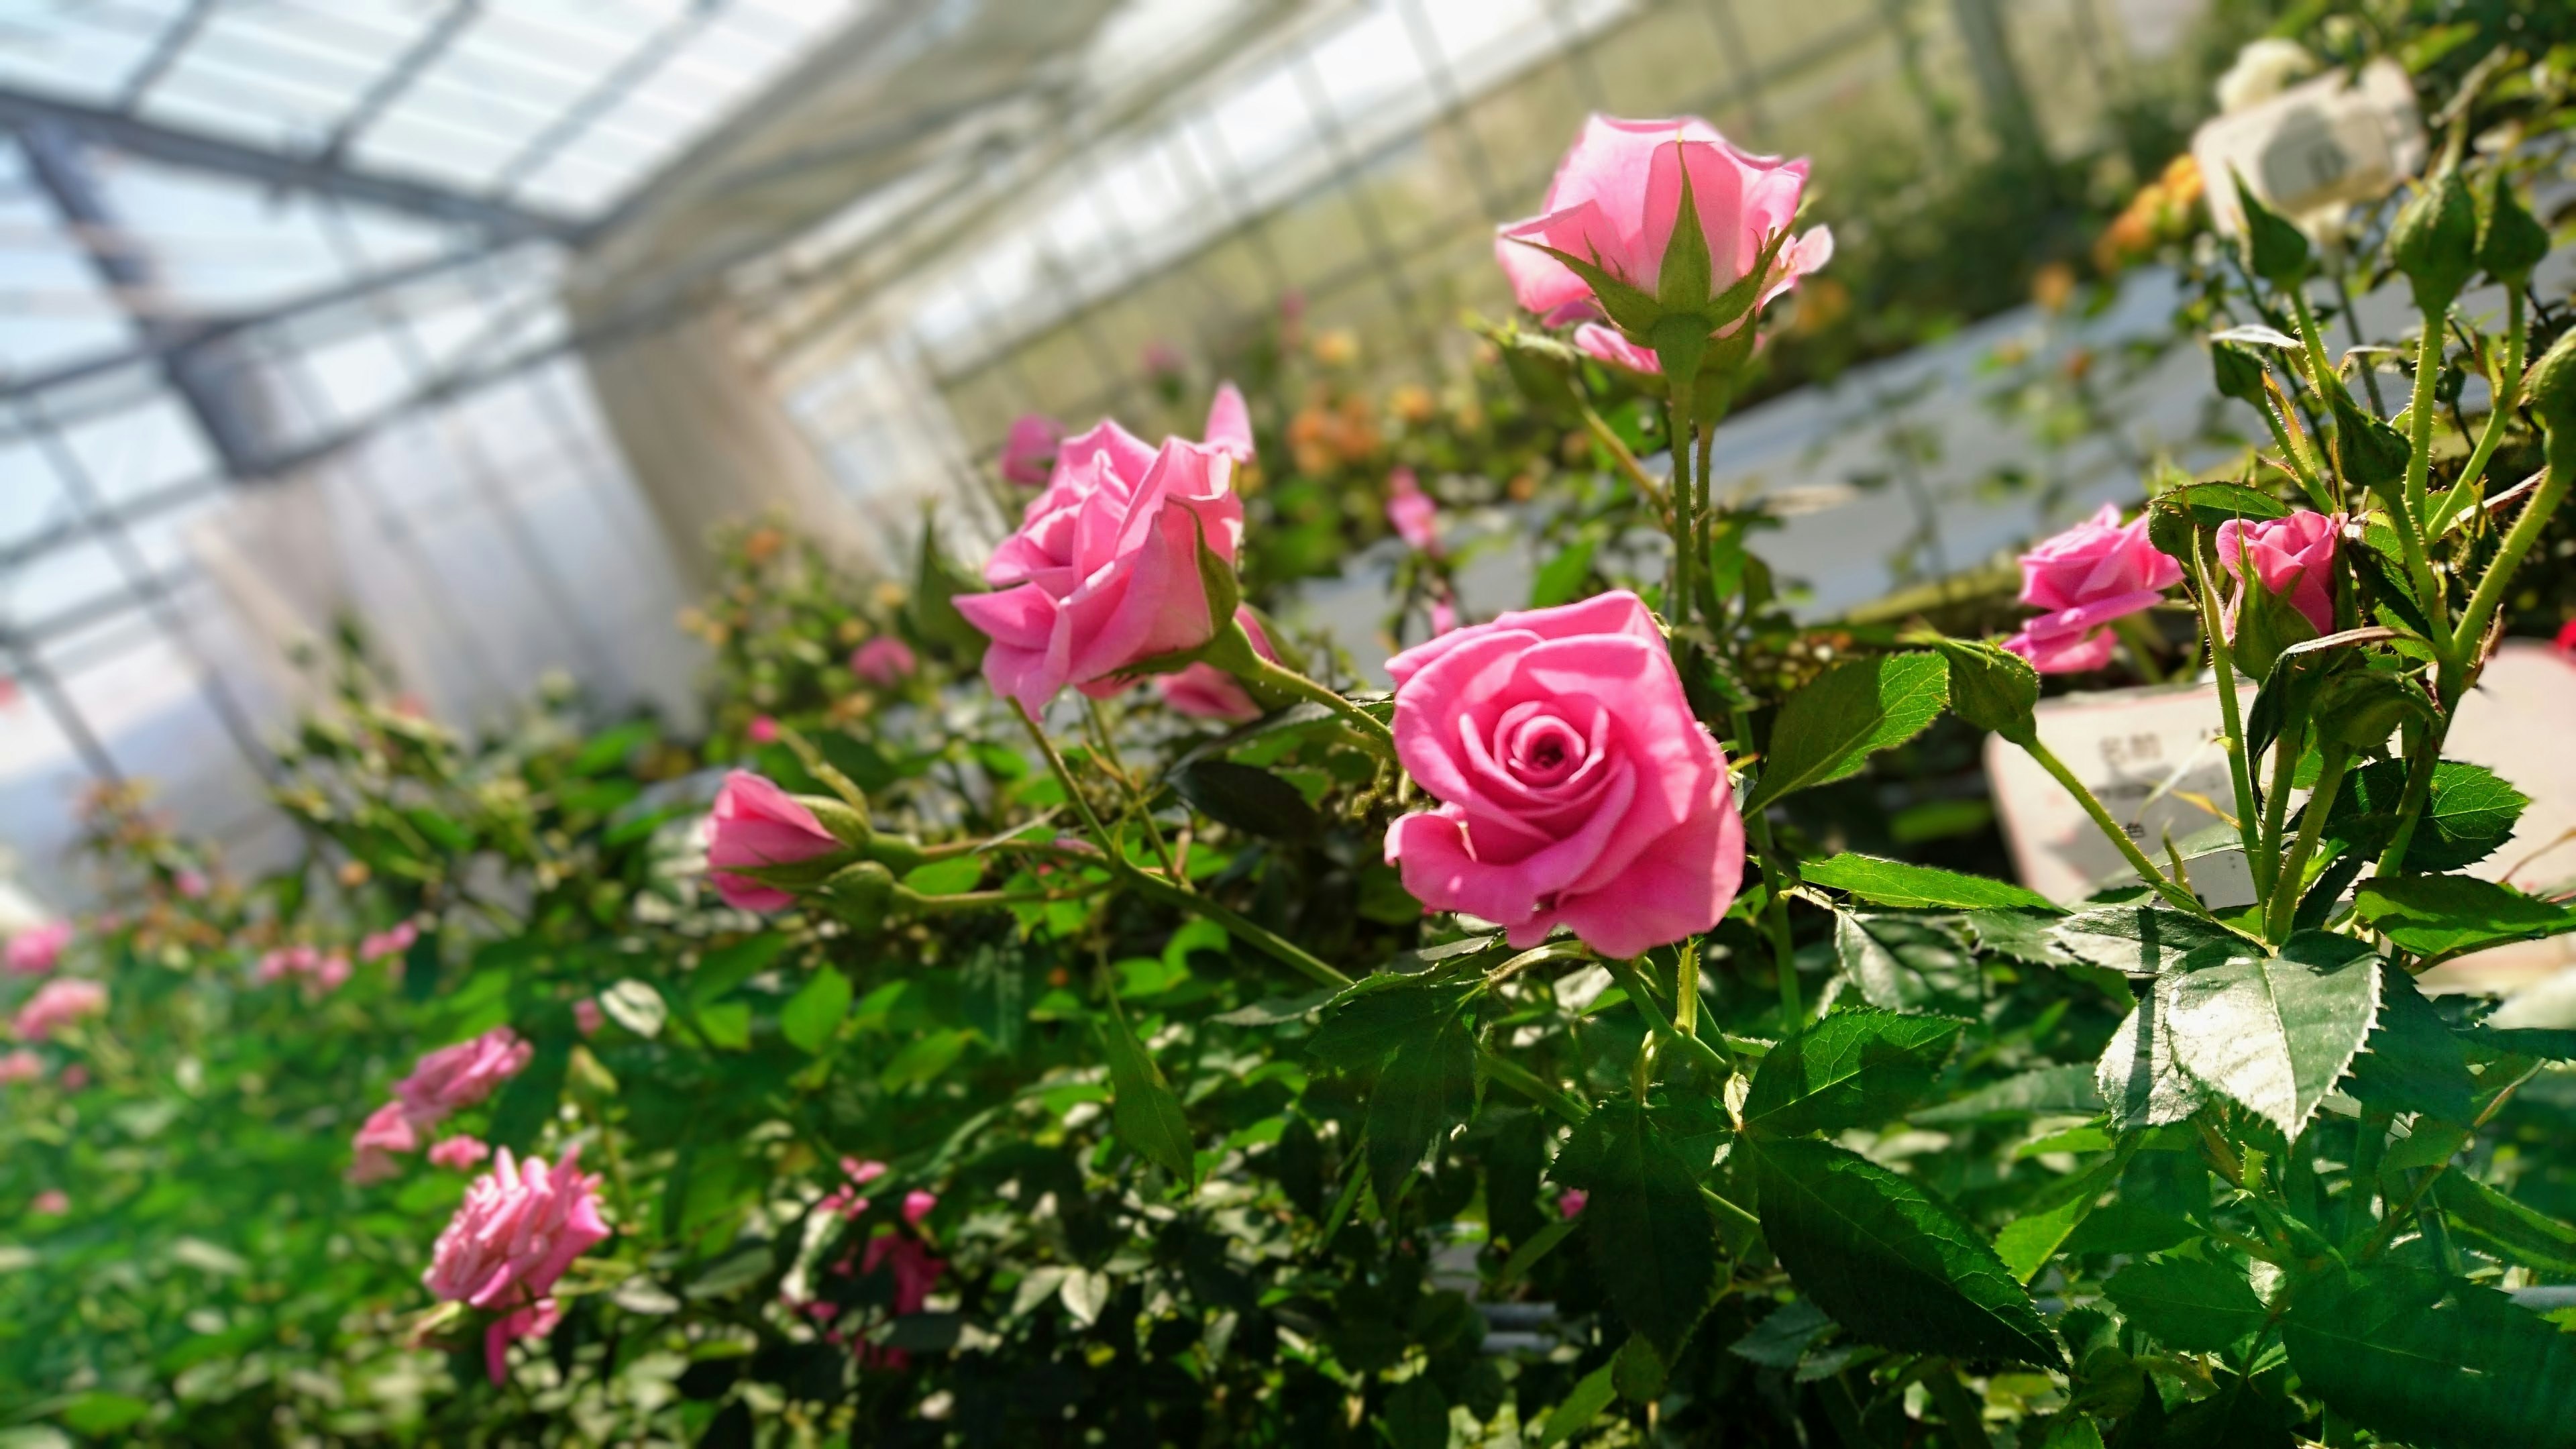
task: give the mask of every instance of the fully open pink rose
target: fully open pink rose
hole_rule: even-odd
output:
[[[1197,662],[1178,672],[1157,677],[1156,686],[1167,706],[1184,715],[1242,723],[1258,718],[1262,711],[1238,680],[1213,665]],[[1259,621],[1249,608],[1239,608],[1236,617],[1243,626],[1253,648],[1263,658],[1276,661],[1278,656]]]
[[[1678,216],[1686,171],[1710,262],[1712,292],[1723,291],[1751,270],[1770,238],[1793,223],[1809,167],[1806,161],[1755,156],[1732,145],[1710,124],[1698,118],[1627,120],[1594,115],[1563,160],[1535,218],[1501,227],[1495,251],[1521,305],[1553,324],[1597,314],[1590,287],[1574,272],[1531,242],[1595,263],[1616,278],[1653,294]],[[1820,226],[1784,246],[1761,296],[1766,301],[1831,259],[1831,233]]]
[[[1444,551],[1439,531],[1437,502],[1421,489],[1417,476],[1411,468],[1398,467],[1389,474],[1389,497],[1386,510],[1390,524],[1409,547],[1428,556],[1437,557]]]
[[[2122,526],[2117,505],[2105,504],[2096,516],[2034,546],[2019,559],[2024,581],[2019,602],[2045,611],[2003,646],[2026,657],[2040,673],[2078,672],[2102,667],[2110,658],[2116,642],[2103,626],[2118,618],[2147,609],[2181,578],[2181,566],[2150,543],[2145,517]]]
[[[549,1292],[574,1259],[610,1234],[599,1213],[598,1178],[579,1173],[577,1145],[552,1169],[539,1157],[516,1163],[508,1147],[500,1150],[493,1169],[470,1184],[463,1202],[437,1241],[423,1282],[436,1297],[506,1314],[486,1333],[487,1368],[496,1383],[503,1377],[503,1351],[512,1339],[545,1335],[557,1318]]]
[[[1385,853],[1414,897],[1432,909],[1464,911],[1505,926],[1514,947],[1533,946],[1562,924],[1603,955],[1626,958],[1713,927],[1737,893],[1743,869],[1744,833],[1720,750],[1693,716],[1657,625],[1641,601],[1623,591],[1564,606],[1518,612],[1439,636],[1388,661],[1397,688],[1393,726],[1399,761],[1441,808],[1402,817],[1390,827]]]
[[[765,912],[789,908],[796,900],[790,893],[731,872],[736,868],[793,864],[843,849],[842,843],[830,834],[813,814],[768,778],[737,769],[727,774],[710,812],[708,856],[711,880],[722,898],[737,909]]]
[[[476,1038],[428,1053],[419,1060],[411,1074],[393,1087],[394,1096],[414,1125],[425,1129],[460,1109],[482,1102],[501,1084],[524,1069],[533,1056],[534,1048],[505,1025],[494,1027]]]
[[[74,978],[62,978],[46,982],[20,1009],[13,1021],[13,1033],[23,1041],[43,1040],[74,1021],[102,1013],[107,1007],[107,992],[98,982]]]
[[[982,666],[989,685],[1036,713],[1069,683],[1100,697],[1122,688],[1137,665],[1155,656],[1202,646],[1214,632],[1197,559],[1200,541],[1229,565],[1238,557],[1243,508],[1230,483],[1238,452],[1250,453],[1240,400],[1228,387],[1211,416],[1209,444],[1168,438],[1158,451],[1109,421],[1064,444],[1049,487],[1027,506],[1022,525],[997,549],[984,570],[995,593],[957,596],[954,603],[969,621],[993,640]]]
[[[10,973],[22,975],[40,975],[52,970],[75,933],[71,923],[64,920],[51,920],[27,927],[10,938],[4,952],[0,952],[0,961]]]
[[[1050,417],[1030,412],[1015,418],[1007,431],[1000,458],[1000,473],[1005,480],[1022,486],[1037,487],[1046,483],[1064,436],[1063,426]]]
[[[1577,328],[1573,336],[1573,345],[1582,353],[1598,361],[1647,375],[1661,375],[1661,361],[1652,350],[1636,345],[1615,329],[1596,322],[1585,322]]]
[[[2233,519],[2221,525],[2216,536],[2216,551],[2223,569],[2242,581],[2244,558],[2250,556],[2255,578],[2273,594],[2284,596],[2321,636],[2335,631],[2332,567],[2345,517],[2301,509],[2282,519],[2249,522]],[[2231,604],[2226,622],[2232,638],[2237,604]]]
[[[861,646],[851,655],[850,668],[858,677],[881,688],[891,688],[910,678],[917,670],[918,662],[914,652],[903,640],[889,635],[879,635]]]

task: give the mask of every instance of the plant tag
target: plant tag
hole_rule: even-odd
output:
[[[2236,238],[2243,234],[2243,216],[2232,178],[2240,175],[2260,200],[2314,233],[2319,223],[2346,206],[2381,196],[2423,167],[2428,150],[2411,85],[2401,65],[2382,57],[2350,79],[2335,71],[2294,87],[2258,105],[2205,122],[2193,136],[2192,151],[2203,177],[2214,223],[2223,237]]]

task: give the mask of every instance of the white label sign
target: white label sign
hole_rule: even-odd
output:
[[[2316,221],[2353,203],[2375,199],[2423,167],[2427,147],[2411,85],[2401,65],[2382,57],[2348,80],[2338,71],[2298,85],[2263,103],[2207,121],[2194,135],[2192,151],[2202,173],[2213,221],[2223,237],[2241,236],[2244,220],[2232,179],[2237,176],[2267,205],[2297,221]]]

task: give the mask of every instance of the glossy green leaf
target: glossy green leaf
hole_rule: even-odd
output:
[[[752,1016],[750,1004],[739,1001],[717,1003],[703,1008],[695,1013],[693,1021],[709,1044],[724,1050],[745,1051],[750,1047]]]
[[[2039,679],[2032,665],[2017,654],[1988,643],[1942,638],[1930,642],[1948,664],[1950,709],[1969,725],[1995,733],[2007,741],[2025,746],[2037,739],[2035,709],[2039,694]]]
[[[792,942],[783,932],[762,932],[706,953],[686,979],[690,1004],[702,1007],[718,999],[769,967]]]
[[[1547,1415],[1529,1441],[1533,1449],[1544,1449],[1567,1440],[1594,1420],[1615,1400],[1614,1364],[1606,1362],[1578,1382],[1568,1396]]]
[[[1870,1004],[1889,1010],[1973,1013],[1984,994],[1982,969],[1947,926],[1927,918],[1879,913],[1837,912],[1834,942],[1838,961]]]
[[[2576,1445],[2576,1338],[2492,1289],[2437,1280],[2427,1274],[2385,1267],[2308,1284],[2299,1291],[2282,1323],[2282,1339],[2303,1389],[2340,1415],[2380,1435],[2425,1449],[2566,1449]]]
[[[2202,1105],[2202,1089],[2178,1066],[2170,1033],[2164,1027],[2166,1008],[2158,992],[2150,991],[2141,997],[2103,1052],[2095,1070],[2095,1086],[2115,1129],[2126,1131],[2184,1121]]]
[[[1578,1163],[1580,1175],[1565,1178],[1590,1193],[1580,1219],[1593,1264],[1622,1318],[1653,1342],[1667,1363],[1672,1361],[1717,1292],[1722,1276],[1717,1233],[1691,1168],[1649,1116],[1630,1101],[1603,1105],[1576,1128],[1576,1138],[1558,1164],[1561,1176]]]
[[[1900,1115],[1929,1088],[1964,1024],[1955,1020],[1863,1008],[1836,1012],[1769,1052],[1755,1072],[1742,1112],[1745,1129],[1780,1136],[1880,1125]]]
[[[1908,1114],[1917,1125],[1936,1127],[2041,1115],[2087,1115],[2104,1110],[2104,1101],[2096,1085],[2094,1065],[2074,1064],[2042,1068],[2000,1081],[1956,1099]]]
[[[2366,928],[2383,933],[2400,948],[2431,959],[2514,941],[2534,939],[2576,930],[2576,910],[2532,897],[2503,884],[2463,875],[2373,877],[2355,891],[2355,916]]]
[[[1474,1045],[1467,1023],[1453,1013],[1430,1032],[1403,1040],[1381,1070],[1368,1097],[1365,1130],[1369,1171],[1382,1209],[1390,1210],[1400,1197],[1411,1173],[1438,1141],[1473,1112],[1475,1100]]]
[[[2576,1276],[2576,1227],[2515,1199],[2457,1170],[2441,1174],[2432,1183],[2434,1194],[2456,1234],[2473,1247],[2504,1262],[2538,1270],[2556,1277]]]
[[[2256,959],[2232,958],[2163,978],[2159,984],[2163,1029],[2172,1039],[2174,1061],[2195,1080],[2230,1097],[2295,1138],[2320,1101],[2350,1065],[2376,1022],[2381,993],[2380,958],[2364,943],[2320,932],[2294,934],[2277,955]]]
[[[1321,818],[1295,786],[1266,770],[1222,759],[1201,759],[1172,774],[1172,785],[1195,810],[1224,825],[1262,838],[1293,841],[1312,839],[1322,828]]]
[[[781,1009],[779,1021],[781,1033],[793,1044],[809,1054],[821,1052],[849,1010],[854,992],[848,977],[829,964],[817,968],[808,980]]]
[[[1997,909],[2031,909],[2060,914],[2060,908],[2044,896],[2012,883],[1893,860],[1848,852],[1800,864],[1799,875],[1809,884],[1843,891],[1877,905],[1902,908],[1968,910]]]
[[[1817,1141],[1742,1138],[1734,1151],[1757,1181],[1764,1237],[1801,1290],[1856,1336],[1891,1348],[1965,1357],[2003,1358],[2051,1367],[2063,1362],[2062,1352],[2019,1281],[1968,1223],[1918,1184],[1846,1149]]]
[[[1113,1118],[1121,1138],[1142,1156],[1195,1186],[1196,1161],[1191,1132],[1179,1100],[1113,1000],[1099,1018],[1111,1069]]]
[[[2122,905],[2085,910],[2057,924],[2053,933],[2062,950],[2077,960],[2136,976],[2155,975],[2175,969],[2186,955],[2215,946],[2251,955],[2260,951],[2259,945],[2213,922],[2160,905]]]
[[[1768,754],[1757,783],[1742,808],[1755,811],[1786,794],[1856,773],[1871,754],[1911,740],[1938,717],[1947,702],[1947,665],[1938,653],[1910,652],[1851,660],[1835,666],[1786,701],[1773,724]]]
[[[1308,1043],[1308,1052],[1318,1061],[1341,1070],[1363,1070],[1376,1065],[1406,1041],[1428,1038],[1460,1007],[1473,987],[1468,983],[1382,972],[1349,988],[1323,1007],[1322,1020]]]
[[[2103,1194],[2115,1186],[2128,1155],[2123,1151],[2056,1182],[2026,1204],[2022,1212],[1998,1232],[1995,1245],[1997,1254],[2018,1281],[2028,1284],[2093,1212]]]
[[[2449,1121],[2465,1121],[2472,1115],[2471,1098],[2475,1085],[2462,1043],[2406,971],[2383,971],[2384,1000],[2380,1016],[2363,1052],[2355,1061],[2347,1091],[2365,1105],[2391,1112],[2421,1112]]]
[[[2130,1262],[2103,1284],[2103,1291],[2128,1320],[2171,1348],[2192,1352],[2219,1352],[2263,1326],[2268,1312],[2242,1269],[2193,1257],[2173,1256]]]

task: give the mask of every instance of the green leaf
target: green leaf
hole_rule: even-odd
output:
[[[57,1415],[64,1425],[81,1434],[96,1437],[113,1435],[138,1423],[150,1414],[151,1406],[147,1401],[129,1396],[101,1391],[90,1391],[77,1396],[59,1410]]]
[[[2267,521],[2287,517],[2293,510],[2274,495],[2242,484],[2227,482],[2196,482],[2171,489],[2157,495],[2152,506],[2160,510],[2186,512],[2196,527],[2213,532],[2230,521],[2245,520]]]
[[[767,968],[791,943],[789,936],[775,931],[761,933],[706,953],[687,978],[689,1001],[693,1006],[703,1008]],[[653,1034],[639,1029],[640,1036]]]
[[[906,609],[914,634],[922,641],[947,648],[969,666],[979,663],[990,640],[955,607],[953,600],[959,594],[983,592],[985,587],[948,559],[940,549],[931,520],[925,516],[912,596]]]
[[[2576,1227],[2531,1207],[2459,1171],[2450,1171],[2432,1179],[2433,1190],[2453,1229],[2472,1246],[2505,1262],[2535,1269],[2559,1278],[2576,1274]]]
[[[585,741],[566,767],[569,774],[586,777],[603,774],[621,765],[637,750],[660,737],[659,725],[649,720],[639,720],[605,730]]]
[[[2428,958],[2439,958],[2502,943],[2546,937],[2576,929],[2576,911],[2526,895],[2506,885],[2463,875],[2376,877],[2361,884],[2355,895],[2355,916],[2365,927],[2386,934],[2398,947]]]
[[[1564,1441],[1590,1423],[1615,1400],[1616,1389],[1613,1379],[1615,1362],[1606,1362],[1578,1382],[1565,1400],[1549,1413],[1530,1441],[1534,1449],[1544,1449]]]
[[[987,863],[980,855],[968,854],[916,866],[902,874],[900,884],[922,896],[940,896],[960,894],[973,889],[982,877]]]
[[[1745,1129],[1780,1136],[1880,1125],[1897,1116],[1928,1089],[1965,1023],[1945,1018],[1906,1015],[1866,1008],[1836,1012],[1771,1051],[1756,1070],[1742,1111]]]
[[[1467,1024],[1454,1014],[1439,1023],[1437,1030],[1402,1041],[1378,1075],[1369,1097],[1365,1122],[1368,1166],[1381,1210],[1391,1213],[1413,1171],[1437,1142],[1473,1112],[1475,1100],[1474,1045]]]
[[[1848,852],[1800,864],[1799,875],[1809,884],[1841,890],[1878,905],[1903,908],[1972,910],[1993,909],[2031,909],[2063,913],[2050,899],[2013,883]]]
[[[1235,829],[1263,838],[1293,841],[1312,840],[1322,829],[1322,819],[1295,786],[1268,771],[1228,760],[1200,758],[1171,776],[1173,787],[1196,810],[1214,820]]]
[[[1392,973],[1379,973],[1346,990],[1323,1008],[1323,1019],[1306,1046],[1310,1055],[1325,1065],[1348,1071],[1364,1070],[1382,1061],[1403,1042],[1428,1036],[1454,1013],[1473,988],[1473,983],[1444,981]]]
[[[2380,958],[2364,943],[2320,932],[2294,934],[2277,955],[2253,960],[2237,958],[2162,978],[2158,984],[2163,1030],[2172,1037],[2174,1060],[2197,1081],[2229,1096],[2295,1139],[2316,1107],[2358,1053],[2376,1020],[2381,993]]]
[[[2392,1267],[2307,1284],[2298,1294],[2281,1327],[2290,1363],[2306,1391],[2364,1428],[2423,1449],[2566,1449],[2576,1445],[2576,1335],[2568,1335],[2499,1292]]]
[[[1120,1137],[1141,1155],[1195,1187],[1196,1162],[1190,1129],[1178,1098],[1139,1041],[1113,997],[1101,1018],[1113,1086],[1113,1117]]]
[[[970,1039],[969,1034],[963,1030],[949,1029],[929,1032],[905,1044],[878,1074],[879,1085],[890,1093],[937,1080],[958,1060]]]
[[[2159,993],[2151,991],[2141,997],[2099,1058],[2094,1083],[2116,1130],[2127,1131],[2184,1121],[2197,1111],[2203,1100],[2201,1089],[2176,1063],[2172,1038],[2164,1026],[2165,1008]]]
[[[532,1150],[543,1127],[554,1118],[568,1072],[571,1041],[558,1037],[536,1041],[528,1066],[503,1087],[493,1106],[487,1136],[492,1146],[508,1146],[523,1155]]]
[[[1854,774],[1872,753],[1909,741],[1939,716],[1947,700],[1947,665],[1939,653],[1907,652],[1847,661],[1831,669],[1785,702],[1772,728],[1768,753],[1759,780],[1742,808],[1752,812],[1791,792]]]
[[[2079,961],[2137,976],[2157,975],[2177,969],[2185,955],[2213,947],[2254,955],[2262,949],[2254,942],[2211,921],[2158,905],[2122,905],[2084,911],[2057,924],[2053,933],[2061,949]]]
[[[2041,1442],[2041,1449],[2105,1449],[2100,1431],[2091,1419],[2071,1413],[2060,1417],[2050,1425],[2047,1437]]]
[[[2090,1115],[2104,1110],[2104,1101],[2095,1083],[2095,1066],[2074,1064],[2042,1068],[2000,1081],[1955,1100],[1908,1114],[1916,1125],[1938,1127],[2040,1115]]]
[[[1940,638],[1929,641],[1948,664],[1950,708],[1968,725],[1991,731],[2011,743],[2027,746],[2037,739],[2035,708],[2039,694],[2039,678],[2031,664],[2017,655],[1989,643]]]
[[[724,1050],[745,1051],[750,1047],[751,1006],[745,1002],[721,1002],[702,1008],[694,1014],[694,1023],[709,1044]]]
[[[1983,997],[1983,972],[1954,934],[1934,920],[1900,915],[1836,912],[1835,948],[1840,964],[1870,1004],[1892,1010],[1944,1009],[1972,1013]]]
[[[1581,592],[1583,583],[1590,575],[1593,559],[1603,539],[1599,533],[1587,529],[1539,568],[1532,579],[1529,608],[1551,607],[1571,601]]]
[[[2487,857],[2507,842],[2530,799],[2509,782],[2483,766],[2444,759],[2436,763],[2428,801],[2408,848],[2404,867],[2411,873],[2436,873],[2460,869]]]
[[[2268,1310],[2254,1291],[2243,1269],[2190,1257],[2174,1256],[2130,1262],[2104,1283],[2103,1290],[2126,1318],[2171,1348],[2191,1352],[2219,1352],[2263,1326]]]
[[[1387,1397],[1379,1423],[1392,1449],[1448,1449],[1450,1438],[1449,1407],[1439,1388],[1429,1375],[1418,1375],[1397,1386]]]
[[[2384,999],[2379,1019],[2362,1055],[2354,1063],[2348,1091],[2366,1105],[2392,1112],[2421,1112],[2449,1121],[2466,1121],[2472,1116],[2471,1099],[2474,1083],[2461,1042],[2406,971],[2384,971]]]
[[[2061,1366],[2064,1356],[2020,1282],[1967,1223],[1917,1184],[1842,1147],[1809,1140],[1774,1140],[1739,1138],[1734,1154],[1754,1169],[1765,1239],[1802,1291],[1858,1337],[1889,1348],[1964,1357],[2010,1359],[2048,1367]]]
[[[1614,1357],[1614,1383],[1622,1398],[1633,1404],[1653,1403],[1662,1397],[1668,1381],[1668,1368],[1650,1341],[1642,1334],[1633,1332]]]
[[[2029,1283],[2092,1212],[2103,1194],[2116,1185],[2129,1153],[2121,1152],[2046,1187],[2019,1216],[1999,1230],[1995,1244],[1998,1256],[2019,1282]]]
[[[826,964],[816,969],[802,988],[782,1007],[779,1020],[781,1033],[793,1044],[809,1054],[819,1053],[831,1038],[852,1004],[853,988],[847,977],[836,967]]]
[[[1690,1165],[1633,1099],[1606,1104],[1580,1124],[1559,1165],[1560,1176],[1590,1193],[1580,1220],[1596,1271],[1621,1317],[1672,1362],[1714,1297],[1722,1279],[1717,1232]]]

